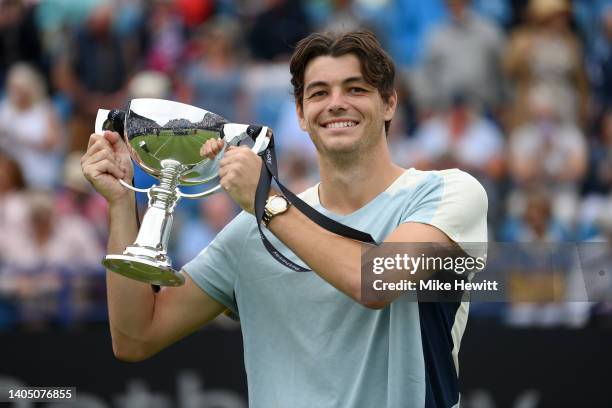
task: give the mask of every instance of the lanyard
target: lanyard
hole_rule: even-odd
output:
[[[268,196],[272,180],[273,178],[287,200],[295,207],[311,220],[323,228],[335,234],[363,242],[368,243],[375,243],[371,235],[342,224],[318,212],[288,189],[279,181],[273,134],[270,134],[270,140],[266,149],[260,153],[263,160],[259,182],[256,191],[254,206],[256,219],[261,239],[265,247],[272,256],[280,263],[297,272],[307,272],[311,269],[307,269],[295,263],[279,252],[265,236],[261,227],[265,204]],[[253,132],[251,134],[258,134],[262,128]]]

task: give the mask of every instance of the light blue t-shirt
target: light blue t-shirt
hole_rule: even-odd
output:
[[[279,264],[263,247],[253,215],[242,212],[193,260],[184,266],[184,270],[208,294],[239,316],[242,329],[250,408],[314,408],[349,407],[353,408],[448,407],[456,405],[459,399],[457,358],[460,340],[467,320],[468,303],[416,303],[400,297],[382,310],[368,309],[340,292],[313,272],[295,272]],[[405,171],[392,185],[366,205],[350,215],[340,216],[331,213],[319,204],[318,185],[306,190],[300,197],[320,212],[354,228],[370,233],[380,243],[403,222],[416,222],[430,224],[440,229],[456,242],[486,242],[487,193],[472,176],[458,170],[424,172],[411,169]],[[272,243],[294,262],[305,265],[267,230],[266,233]]]

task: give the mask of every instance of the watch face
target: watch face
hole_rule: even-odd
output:
[[[282,197],[276,196],[271,198],[268,204],[268,208],[269,208],[271,212],[275,213],[277,212],[284,211],[287,207],[287,201]]]

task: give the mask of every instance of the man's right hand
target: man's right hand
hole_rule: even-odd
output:
[[[131,197],[131,192],[119,183],[120,178],[130,184],[133,174],[133,168],[128,149],[125,143],[117,132],[104,131],[103,134],[91,134],[87,150],[81,159],[81,164],[84,175],[97,191],[111,204],[122,201],[127,198]]]

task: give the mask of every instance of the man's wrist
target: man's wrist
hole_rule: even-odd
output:
[[[292,204],[283,196],[278,194],[274,194],[269,196],[267,200],[264,208],[264,212],[262,220],[264,226],[269,227],[270,222],[275,218],[280,215],[284,214],[289,208]]]
[[[126,196],[120,199],[114,201],[108,202],[109,214],[113,215],[114,214],[118,215],[121,214],[135,214],[136,202],[136,198],[135,200],[134,194],[127,194]]]

